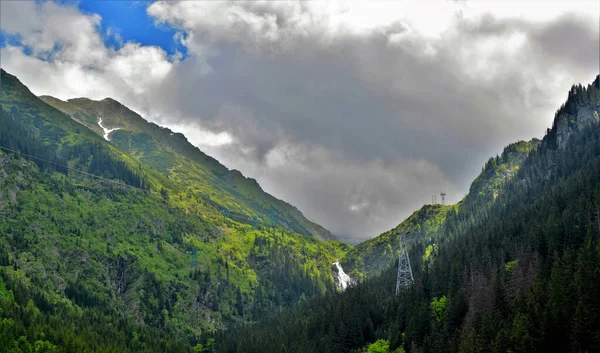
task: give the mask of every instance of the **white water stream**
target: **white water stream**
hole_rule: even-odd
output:
[[[338,275],[334,274],[334,279],[338,287],[341,291],[343,291],[353,282],[351,278],[345,273],[341,265],[338,260],[332,264],[335,265],[337,269],[337,274]]]
[[[114,131],[121,129],[122,128],[117,128],[109,129],[105,128],[102,124],[102,120],[101,117],[98,121],[98,124],[102,129],[104,133],[104,138],[108,141],[110,141],[109,134],[113,132]]]

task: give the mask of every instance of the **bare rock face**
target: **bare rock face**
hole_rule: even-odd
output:
[[[557,143],[560,149],[564,148],[568,139],[570,131],[567,120],[567,117],[563,115],[564,116],[562,116],[558,118],[556,139],[557,137]]]
[[[595,122],[597,122],[600,120],[598,111],[595,110],[589,107],[579,107],[577,113],[577,127],[579,131],[583,130],[585,128]]]
[[[559,149],[563,149],[565,147],[569,137],[573,133],[580,132],[593,124],[600,122],[600,107],[595,108],[584,106],[579,106],[577,109],[577,116],[567,115],[562,115],[558,118],[557,125],[556,141]]]

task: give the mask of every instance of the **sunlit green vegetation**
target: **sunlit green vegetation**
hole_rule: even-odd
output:
[[[238,170],[230,170],[213,158],[205,154],[188,142],[184,135],[148,122],[136,113],[112,99],[94,101],[84,98],[74,99],[64,102],[51,97],[42,97],[46,102],[68,114],[100,134],[97,123],[101,118],[104,126],[120,128],[111,134],[111,143],[123,151],[150,166],[165,175],[169,181],[184,188],[177,196],[180,202],[202,202],[226,212],[228,216],[238,221],[252,223],[251,218],[276,227],[282,227],[303,235],[310,235],[319,239],[331,239],[331,235],[327,230],[308,220],[294,207],[264,192],[258,183],[253,179],[244,177]]]
[[[190,351],[192,347],[212,350],[209,338],[200,340],[204,333],[258,320],[283,308],[335,290],[330,265],[350,247],[334,240],[322,241],[310,235],[306,227],[301,235],[282,221],[290,217],[298,224],[309,224],[297,210],[265,193],[256,185],[252,192],[262,195],[262,208],[255,209],[242,197],[201,182],[202,177],[191,172],[189,181],[177,170],[157,170],[144,159],[132,156],[65,114],[44,103],[32,94],[15,78],[2,71],[0,146],[21,152],[0,151],[0,306],[0,328],[5,345],[15,352],[60,351]],[[222,205],[240,204],[245,215],[262,215],[265,208],[279,205],[280,222],[271,222],[255,216],[255,221],[237,218]],[[173,151],[173,159],[185,163],[176,168],[203,169],[196,162]],[[222,182],[227,188],[252,182],[235,172],[228,173],[241,179],[240,183]],[[192,267],[192,250],[197,252],[198,265]]]
[[[425,205],[393,229],[358,245],[349,251],[341,261],[344,268],[353,278],[361,279],[378,274],[392,263],[397,260],[401,239],[404,239],[408,248],[414,248],[414,252],[421,254],[423,263],[431,259],[430,254],[436,252],[438,247],[437,241],[447,241],[450,233],[457,231],[444,227],[447,216],[456,217],[461,207],[464,214],[468,214],[469,220],[460,226],[471,223],[491,206],[502,189],[503,185],[515,175],[530,152],[539,146],[540,141],[535,139],[529,142],[521,141],[507,146],[501,155],[492,158],[487,162],[479,176],[473,182],[469,192],[462,201],[454,205],[443,205],[439,204]]]

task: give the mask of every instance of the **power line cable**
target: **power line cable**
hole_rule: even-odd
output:
[[[24,153],[20,151],[14,150],[6,147],[0,146],[0,149],[2,149],[10,152],[17,153],[26,157],[32,158],[38,160],[60,167],[64,168],[70,171],[73,171],[84,174],[88,176],[100,179],[109,182],[122,186],[124,186],[140,190],[140,191],[147,192],[147,190],[134,186],[111,179],[110,179],[87,172],[73,168],[41,158],[37,157]]]
[[[149,192],[147,190],[124,183],[111,179],[100,176],[87,172],[73,168],[57,163],[41,158],[30,155],[17,150],[14,150],[0,145],[0,149],[19,154],[26,157],[42,161],[65,169],[83,174],[122,186],[133,188],[139,190],[143,192]],[[276,224],[271,224],[262,222],[258,222],[258,219],[254,219],[238,215],[233,214],[229,211],[221,212],[224,216],[231,218],[236,218],[272,226],[276,226]]]

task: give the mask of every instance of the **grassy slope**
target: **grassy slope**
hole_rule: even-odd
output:
[[[124,314],[132,315],[139,322],[164,329],[180,337],[193,337],[202,331],[221,327],[234,322],[253,320],[256,312],[292,304],[302,292],[305,297],[333,289],[330,264],[348,248],[335,241],[324,242],[281,228],[263,226],[253,227],[224,217],[215,205],[197,196],[186,187],[123,152],[65,114],[39,100],[13,76],[2,71],[2,89],[0,100],[3,115],[17,116],[17,125],[30,132],[74,167],[85,169],[88,164],[76,155],[77,147],[93,145],[142,175],[151,184],[148,192],[119,187],[82,177],[76,173],[43,172],[33,163],[4,152],[0,153],[0,237],[16,270],[6,270],[9,277],[27,279],[48,295],[63,300],[69,299],[82,307],[100,305],[118,308]],[[199,271],[190,271],[190,248],[198,249]]]
[[[226,211],[238,220],[245,218],[256,218],[263,222],[287,228],[303,235],[312,235],[319,239],[331,239],[331,234],[324,228],[308,220],[295,207],[264,192],[254,179],[244,177],[239,171],[228,169],[213,158],[205,154],[188,142],[184,135],[148,122],[134,112],[116,101],[109,98],[99,101],[82,98],[71,99],[65,102],[49,96],[42,96],[41,99],[68,114],[75,119],[102,135],[102,132],[97,123],[100,118],[106,128],[121,128],[110,135],[111,141],[117,147],[160,171],[179,184],[186,185],[190,191]]]

